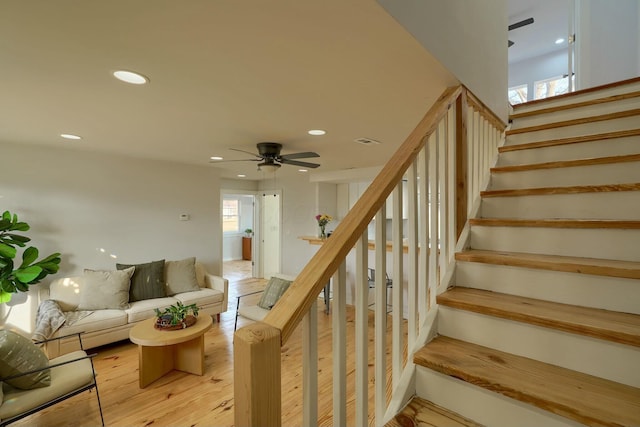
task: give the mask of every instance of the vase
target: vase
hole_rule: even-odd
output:
[[[319,228],[320,228],[319,232],[319,236],[318,237],[322,239],[326,239],[327,236],[326,235],[325,229],[326,225],[320,225]]]

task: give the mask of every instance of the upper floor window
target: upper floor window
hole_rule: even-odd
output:
[[[524,83],[523,85],[515,86],[508,89],[508,98],[511,105],[514,105],[526,102],[528,94],[528,85]]]
[[[534,99],[541,99],[563,94],[568,93],[569,91],[569,81],[567,76],[558,76],[538,81],[534,82]],[[575,81],[575,75],[571,78]]]

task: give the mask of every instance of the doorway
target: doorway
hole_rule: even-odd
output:
[[[254,260],[255,246],[254,242],[255,218],[255,194],[249,193],[241,193],[222,191],[222,210],[221,217],[223,241],[223,276],[232,281],[255,277]]]

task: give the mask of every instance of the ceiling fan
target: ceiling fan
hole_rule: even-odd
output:
[[[252,161],[261,162],[257,164],[259,171],[262,167],[278,169],[283,164],[298,166],[306,168],[318,168],[320,164],[296,160],[297,159],[305,158],[320,157],[316,152],[301,152],[281,155],[282,144],[273,142],[262,142],[257,144],[258,153],[253,153],[243,150],[231,148],[231,150],[249,154],[255,157],[251,159],[231,160],[227,160],[228,162],[239,161]],[[224,160],[220,161],[213,160],[210,162],[217,163],[225,162]]]
[[[520,21],[517,22],[508,26],[508,31],[514,30],[530,24],[534,23],[534,19],[535,18],[531,17],[524,20]],[[516,43],[512,42],[514,41],[508,40],[508,47],[510,47],[514,45]]]

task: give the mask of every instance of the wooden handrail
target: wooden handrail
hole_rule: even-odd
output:
[[[465,91],[467,98],[467,102],[486,119],[497,129],[502,130],[506,129],[507,126],[502,119],[501,119],[481,101],[470,91],[465,87]]]
[[[332,234],[331,238],[326,241],[306,265],[286,292],[264,319],[264,323],[281,330],[281,344],[285,343],[308,311],[322,289],[351,250],[370,222],[418,154],[424,144],[424,139],[436,130],[438,123],[456,101],[464,89],[459,86],[447,88],[370,185]]]

